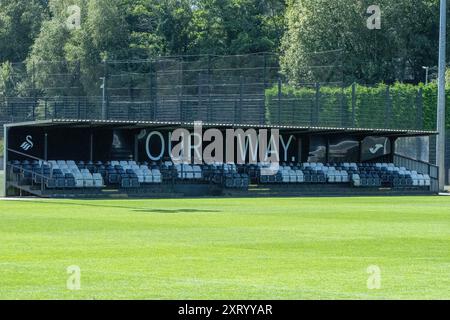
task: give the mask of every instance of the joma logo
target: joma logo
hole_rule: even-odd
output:
[[[373,154],[375,154],[379,152],[384,146],[381,144],[376,144],[375,146],[369,149],[369,151]]]

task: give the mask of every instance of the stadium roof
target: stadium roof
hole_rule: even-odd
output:
[[[159,129],[187,127],[188,128],[192,127],[197,123],[201,123],[204,128],[237,128],[274,129],[279,129],[285,131],[300,133],[318,134],[335,133],[340,133],[383,136],[426,136],[437,135],[438,131],[397,129],[352,128],[344,127],[299,126],[248,124],[222,123],[190,122],[139,121],[109,120],[90,120],[68,119],[53,119],[49,120],[43,120],[5,124],[6,128],[17,127],[62,127],[83,128],[88,128],[111,127],[121,129],[132,129],[159,128]]]

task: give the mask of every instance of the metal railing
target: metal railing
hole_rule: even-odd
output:
[[[425,162],[417,160],[396,154],[394,156],[394,164],[398,167],[404,167],[409,169],[407,170],[415,171],[421,174],[428,174],[431,179],[431,184],[430,191],[438,193],[439,191],[439,167],[435,165]]]
[[[402,99],[400,104],[386,106],[386,99],[391,100],[392,96],[380,97],[368,97],[355,91],[350,94],[343,92],[323,93],[318,88],[312,91],[304,91],[302,98],[289,94],[276,94],[266,93],[263,89],[258,93],[241,94],[237,93],[200,95],[161,96],[150,99],[132,99],[128,97],[107,97],[105,104],[100,96],[80,97],[9,97],[0,102],[0,122],[7,123],[53,119],[123,120],[148,121],[162,121],[185,122],[202,121],[206,123],[219,123],[265,125],[320,127],[427,130],[435,129],[425,125],[423,108],[418,97]],[[418,90],[417,94],[419,98],[422,93]]]
[[[280,71],[277,55],[269,53],[256,54],[229,56],[200,55],[196,56],[162,57],[146,60],[104,61],[92,66],[82,66],[79,61],[36,62],[31,65],[15,64],[10,66],[10,82],[14,84],[0,96],[0,123],[16,122],[49,119],[135,120],[188,122],[199,121],[214,123],[295,126],[341,127],[385,129],[433,130],[435,116],[425,115],[422,89],[394,90],[388,86],[366,87],[344,84],[340,64],[325,65],[323,70],[314,66],[314,79],[305,78],[305,82],[292,85]]]
[[[25,169],[21,166],[6,162],[6,167],[5,177],[6,185],[6,193],[10,185],[16,184],[15,187],[19,186],[20,190],[21,182],[21,178],[24,178],[25,174],[31,175],[31,184],[26,184],[31,188],[30,191],[37,186],[39,188],[37,190],[44,191],[46,187],[46,184],[53,176],[52,164],[40,158],[32,156],[16,150],[9,148],[8,147],[7,151],[30,160],[39,161],[41,168],[41,172]],[[47,165],[50,169],[50,175],[46,176],[44,172],[44,165]]]

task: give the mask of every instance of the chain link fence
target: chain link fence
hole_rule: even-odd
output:
[[[333,51],[333,59],[325,59],[323,54],[317,54],[316,64],[304,71],[304,82],[289,83],[280,72],[278,55],[267,53],[232,56],[215,56],[211,55],[168,57],[146,60],[109,61],[86,65],[78,61],[42,62],[32,62],[3,65],[3,77],[0,81],[0,123],[53,119],[134,120],[219,123],[234,124],[360,128],[433,130],[433,125],[428,124],[423,104],[423,94],[421,90],[393,90],[388,86],[368,87],[348,84],[344,84],[339,57]]]

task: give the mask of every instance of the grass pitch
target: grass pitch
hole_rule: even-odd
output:
[[[76,201],[68,200],[0,201],[0,299],[306,299],[450,299],[450,197],[398,198],[238,199]],[[81,267],[81,291],[67,290],[67,267],[73,265]],[[369,291],[367,267],[377,265],[381,270],[381,289]]]
[[[3,173],[1,166],[0,169],[0,197],[3,197],[4,195],[4,171]]]

